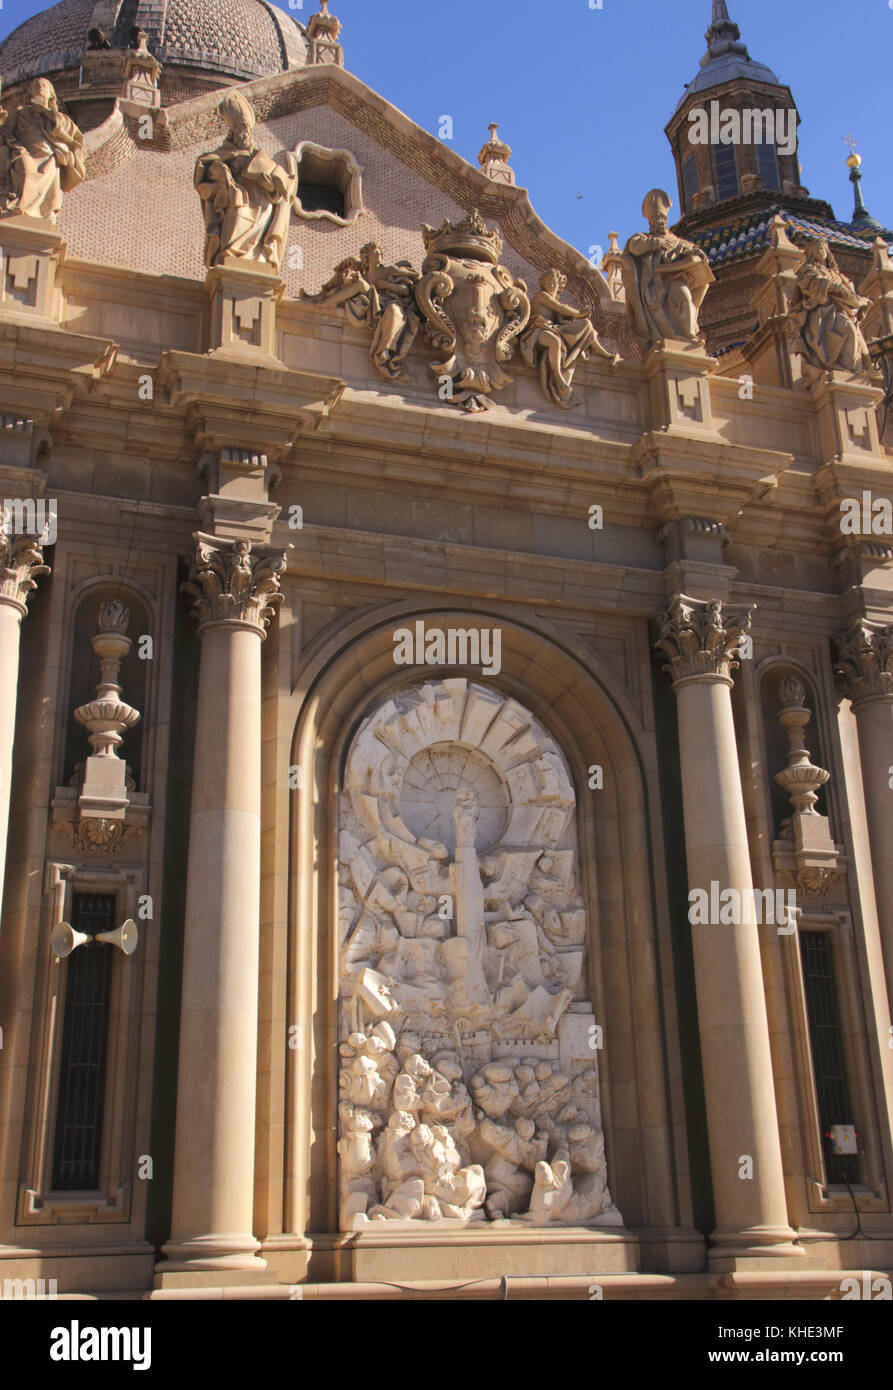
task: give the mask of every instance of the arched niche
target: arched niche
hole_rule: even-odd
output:
[[[651,835],[658,833],[654,781],[644,762],[651,740],[629,698],[608,670],[573,642],[490,610],[424,610],[400,604],[349,620],[324,636],[308,655],[295,690],[296,726],[288,763],[300,770],[291,799],[287,1016],[299,1024],[301,1045],[287,1052],[283,1119],[286,1131],[284,1229],[295,1233],[338,1231],[337,1126],[339,1029],[338,1024],[337,836],[347,748],[370,710],[427,674],[482,679],[477,670],[399,668],[394,661],[394,629],[421,616],[429,628],[500,626],[502,636],[501,669],[485,683],[528,709],[560,747],[575,788],[581,888],[586,906],[589,985],[595,1019],[604,1026],[604,1046],[599,1055],[602,1113],[612,1195],[628,1227],[672,1228],[683,1225],[674,1141],[669,1118],[668,1075],[664,980],[658,937],[661,891],[655,885]],[[602,788],[589,790],[591,768],[601,768]]]
[[[90,581],[75,595],[67,627],[69,641],[68,676],[64,709],[65,723],[60,785],[70,784],[78,764],[84,762],[90,751],[87,732],[74,716],[74,710],[95,698],[95,691],[100,678],[100,662],[91,645],[91,638],[95,635],[100,607],[107,600],[117,598],[127,606],[130,616],[127,634],[133,645],[121,664],[119,679],[125,701],[140,712],[140,722],[125,734],[120,754],[126,762],[136,791],[145,791],[146,761],[144,755],[145,731],[149,726],[150,662],[139,657],[139,637],[152,634],[152,606],[147,597],[133,584],[100,577]]]

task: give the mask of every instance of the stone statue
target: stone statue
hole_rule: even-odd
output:
[[[822,371],[838,369],[853,372],[869,370],[871,360],[859,320],[870,301],[855,292],[852,282],[841,272],[825,238],[814,238],[808,245],[796,275],[799,291],[799,302],[795,304],[788,320],[788,329],[794,340],[793,346],[810,366]]]
[[[254,113],[248,101],[238,93],[231,93],[220,102],[219,112],[229,126],[229,138],[216,149],[199,157],[195,169],[194,182],[201,199],[206,228],[205,265],[209,268],[227,263],[229,258],[271,265],[278,272],[287,238],[292,203],[297,189],[297,172],[292,155],[288,168],[282,167],[256,145],[254,137]]]
[[[581,311],[561,302],[560,296],[567,283],[567,277],[552,267],[541,276],[539,291],[532,299],[530,321],[520,339],[522,359],[530,366],[538,369],[541,387],[546,398],[565,408],[569,406],[574,369],[578,360],[587,360],[592,351],[614,364],[620,359],[603,347],[589,318]]]
[[[608,1188],[584,961],[586,914],[579,891],[573,789],[562,753],[544,729],[514,701],[484,687],[454,679],[420,685],[384,701],[358,729],[347,756],[340,824],[338,917],[340,928],[339,1141],[342,1228],[350,1231],[376,1221],[504,1221],[620,1225]]]
[[[83,134],[71,119],[59,111],[55,89],[46,78],[37,78],[29,85],[27,100],[8,116],[0,132],[0,181],[7,186],[2,209],[3,214],[43,218],[55,223],[62,205],[63,196],[84,179],[86,171],[86,152]]]
[[[698,312],[709,285],[714,279],[705,254],[691,242],[668,231],[667,214],[673,203],[662,189],[653,189],[645,197],[641,210],[649,225],[649,233],[634,234],[628,241],[623,253],[622,276],[628,308],[635,332],[650,345],[668,337],[693,342],[699,340]]]
[[[420,276],[406,261],[390,267],[384,264],[381,247],[376,243],[369,243],[360,249],[359,258],[347,257],[337,265],[333,275],[316,296],[301,291],[301,298],[333,308],[344,306],[354,319],[371,329],[373,335],[369,356],[374,366],[387,380],[405,382],[408,378],[402,364],[416,337],[421,321],[414,297],[414,290]]]

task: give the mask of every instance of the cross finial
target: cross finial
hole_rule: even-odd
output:
[[[850,150],[851,155],[856,153],[856,148],[857,142],[852,133],[853,132],[848,132],[846,136],[842,138],[848,146]]]

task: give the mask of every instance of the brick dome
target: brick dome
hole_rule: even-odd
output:
[[[115,49],[127,47],[134,24],[148,32],[150,51],[167,67],[177,65],[244,82],[304,65],[307,49],[302,28],[295,20],[267,0],[122,0],[98,5],[97,0],[63,0],[59,3],[23,22],[0,45],[0,75],[7,86],[37,75],[58,73],[79,67],[90,27],[99,23]],[[101,10],[117,15],[113,28],[102,24]]]

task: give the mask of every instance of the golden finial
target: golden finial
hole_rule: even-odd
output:
[[[843,139],[850,149],[850,154],[846,161],[847,165],[850,169],[859,168],[862,162],[861,156],[856,153],[855,147],[857,142],[850,131]]]

